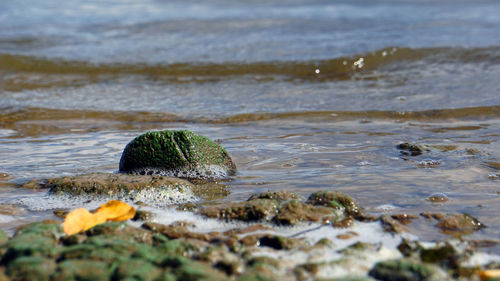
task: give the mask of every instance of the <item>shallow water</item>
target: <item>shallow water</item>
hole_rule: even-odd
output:
[[[246,199],[253,192],[281,189],[293,190],[306,196],[313,191],[332,189],[349,193],[371,213],[466,212],[480,219],[487,227],[468,238],[496,240],[500,237],[500,220],[496,215],[500,210],[500,87],[498,81],[500,74],[500,4],[495,1],[353,1],[247,1],[238,4],[233,1],[175,1],[132,1],[1,1],[0,6],[0,171],[9,175],[0,177],[1,203],[44,202],[44,192],[13,188],[30,179],[94,172],[115,172],[122,150],[132,138],[147,130],[188,129],[221,141],[238,166],[239,172],[227,184],[232,192],[225,201]],[[395,145],[406,141],[429,145],[432,150],[417,157],[403,157]],[[433,227],[412,223],[412,233],[425,240],[446,238]],[[33,220],[52,216],[48,203],[45,210],[27,211],[22,220]],[[440,192],[449,198],[448,202],[432,203],[427,197]],[[0,226],[8,230],[20,222],[0,217]],[[500,254],[499,245],[487,250]]]

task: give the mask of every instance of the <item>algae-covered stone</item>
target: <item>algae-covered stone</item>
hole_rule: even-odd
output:
[[[352,197],[343,193],[335,191],[319,191],[311,194],[306,203],[314,205],[319,205],[333,208],[345,212],[345,214],[351,216],[356,217],[362,213],[361,207],[357,203]]]
[[[403,259],[401,260],[392,260],[379,262],[373,267],[369,273],[369,275],[379,280],[390,281],[441,281],[450,280],[445,273],[435,266]]]
[[[143,176],[138,175],[97,173],[87,174],[54,178],[48,180],[43,184],[43,188],[49,188],[51,193],[59,194],[64,193],[75,195],[91,194],[92,195],[135,195],[138,197],[147,195],[141,193],[148,192],[159,191],[183,193],[192,192],[193,185],[186,181],[178,178],[159,176],[151,176],[147,175]]]
[[[54,224],[46,222],[39,222],[25,225],[17,231],[13,238],[3,245],[7,249],[5,253],[1,258],[1,262],[5,264],[21,257],[34,256],[44,256],[49,257],[54,256],[57,252],[56,246],[58,237],[62,235],[62,230],[60,224]]]
[[[480,229],[484,226],[480,221],[473,217],[467,214],[453,214],[440,219],[436,226],[441,229],[441,231],[447,234],[469,234]]]
[[[7,275],[15,280],[38,281],[46,281],[50,280],[50,277],[56,268],[56,263],[54,260],[35,256],[30,257],[21,257],[15,260],[8,265],[7,270]]]
[[[210,266],[204,263],[195,261],[179,256],[172,256],[170,257],[166,257],[161,264],[162,268],[165,268],[171,272],[180,281],[196,280],[211,281],[224,281],[228,279],[225,274],[219,271],[214,269]]]
[[[267,199],[276,200],[280,202],[282,202],[292,200],[301,200],[305,199],[301,196],[293,192],[287,191],[282,191],[284,190],[280,191],[270,191],[251,195],[247,201],[250,201],[256,199]]]
[[[422,154],[423,152],[429,150],[424,147],[424,146],[416,144],[405,142],[407,143],[402,143],[397,145],[396,148],[399,149],[401,154],[407,156],[417,156]]]
[[[208,206],[201,210],[200,213],[201,214],[208,217],[229,220],[257,221],[261,220],[265,221],[269,220],[276,214],[278,205],[277,201],[266,199],[256,199],[249,201],[245,202],[229,203],[216,206]]]
[[[191,178],[225,178],[234,173],[236,169],[235,165],[225,149],[219,144],[203,136],[201,136],[189,131],[174,131],[167,130],[161,131],[148,132],[135,138],[125,148],[120,160],[119,171],[137,174],[155,174]]]
[[[52,281],[105,281],[110,280],[112,271],[113,268],[108,264],[104,262],[91,260],[80,260],[65,260],[58,264],[57,272],[52,276]]]
[[[301,222],[307,221],[316,222],[333,222],[338,218],[331,208],[320,206],[316,206],[304,203],[296,200],[293,200],[283,204],[279,209],[278,213],[273,220],[276,224],[281,225],[295,225]]]
[[[128,278],[131,280],[152,281],[158,278],[162,272],[159,268],[150,263],[140,259],[132,259],[119,265],[115,272],[114,277],[113,275],[113,280],[124,280]]]

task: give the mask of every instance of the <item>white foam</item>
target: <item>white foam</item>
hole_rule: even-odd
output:
[[[192,191],[189,187],[172,188],[150,187],[137,192],[132,192],[128,194],[112,195],[80,195],[76,196],[68,194],[51,194],[49,191],[21,197],[14,199],[11,203],[24,206],[30,211],[42,211],[58,209],[68,209],[81,208],[94,209],[110,200],[120,200],[133,205],[138,201],[159,208],[171,205],[192,202],[196,202],[200,200]]]
[[[192,169],[169,169],[169,170],[150,167],[138,168],[131,171],[128,173],[139,175],[154,175],[175,177],[182,178],[212,179],[224,179],[229,177],[228,170],[218,165],[206,165],[204,166],[198,166]]]

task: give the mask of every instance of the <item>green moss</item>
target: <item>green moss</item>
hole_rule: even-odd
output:
[[[319,191],[311,194],[306,203],[314,205],[319,205],[328,207],[343,211],[344,211],[346,215],[356,217],[362,213],[362,209],[351,196],[340,192],[334,191]]]
[[[226,173],[230,174],[234,172],[236,168],[227,152],[222,146],[203,136],[201,136],[189,131],[172,131],[166,130],[160,131],[148,132],[135,138],[125,148],[120,161],[119,170],[123,172],[144,173],[150,169],[168,174],[173,172],[186,171],[188,177],[196,177],[195,174],[199,174],[200,170],[212,165],[220,166]]]
[[[140,259],[131,259],[119,265],[114,274],[113,279],[116,280],[124,280],[127,278],[134,278],[130,280],[150,281],[155,280],[160,276],[162,272],[159,268],[148,262]]]
[[[192,189],[193,185],[187,181],[177,178],[162,176],[140,175],[117,174],[95,173],[49,179],[43,184],[43,188],[48,188],[51,193],[58,194],[68,193],[72,195],[82,195],[86,194],[95,195],[125,195],[140,191],[149,188],[160,190],[170,190],[184,192],[184,189]]]
[[[415,262],[408,260],[390,260],[377,263],[372,269],[369,273],[369,275],[377,279],[391,281],[418,281],[445,280],[438,269],[431,265],[420,263]]]
[[[98,261],[88,260],[65,260],[58,264],[58,268],[56,273],[52,276],[52,280],[57,281],[105,281],[110,280],[111,274],[113,270],[113,267],[110,267],[107,263]]]
[[[33,257],[21,257],[15,260],[8,265],[7,270],[7,275],[15,280],[38,281],[48,281],[50,277],[56,268],[56,264],[54,260],[41,257],[31,256]]]

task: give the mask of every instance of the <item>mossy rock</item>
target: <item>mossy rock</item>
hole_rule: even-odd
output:
[[[298,224],[298,223],[307,221],[314,222],[332,222],[338,219],[338,217],[334,211],[330,208],[321,206],[316,206],[309,204],[296,200],[292,200],[285,203],[278,209],[278,213],[273,220],[276,224],[289,226]]]
[[[279,191],[269,191],[262,193],[255,194],[251,195],[247,201],[250,201],[256,199],[267,199],[276,200],[280,202],[285,202],[291,200],[303,200],[304,198],[296,193],[288,191],[281,190]]]
[[[131,259],[127,261],[120,264],[114,273],[113,280],[124,280],[128,279],[132,280],[151,281],[156,280],[162,273],[161,269],[155,266],[151,263],[140,259]]]
[[[345,213],[345,215],[355,217],[361,215],[362,211],[361,207],[357,203],[352,197],[346,194],[336,191],[320,191],[314,193],[310,195],[306,202],[306,203],[314,205],[318,205],[333,208],[341,211]]]
[[[470,234],[484,227],[485,227],[479,220],[467,214],[452,214],[440,219],[436,225],[443,233],[448,234],[458,235],[463,234]]]
[[[54,260],[42,257],[36,256],[27,256],[18,258],[10,263],[7,268],[7,275],[13,279],[11,280],[28,281],[49,281],[51,276],[56,268],[56,263]]]
[[[248,222],[255,221],[268,221],[277,214],[278,202],[267,199],[255,199],[247,202],[228,203],[214,206],[207,206],[200,211],[200,214],[212,218],[216,218],[226,220],[240,220]]]
[[[392,260],[379,262],[370,270],[369,275],[379,280],[392,281],[441,281],[450,280],[445,273],[435,266],[423,263],[419,263],[411,260],[399,259],[401,260]]]
[[[51,193],[55,194],[88,195],[125,195],[138,193],[150,189],[180,192],[191,192],[193,187],[192,184],[184,180],[172,177],[156,176],[139,176],[124,174],[98,173],[87,174],[54,178],[48,180],[41,186],[44,188],[49,188]]]
[[[397,149],[399,149],[401,154],[407,156],[417,156],[423,154],[424,151],[429,151],[429,149],[422,145],[411,143],[405,142],[407,143],[401,143],[396,146]]]
[[[120,159],[119,170],[123,172],[137,174],[153,174],[164,175],[188,178],[226,178],[231,175],[236,171],[236,167],[226,150],[219,144],[203,136],[201,136],[189,131],[174,131],[167,130],[163,131],[158,131],[148,132],[137,137],[126,146]]]
[[[75,260],[66,260],[59,263],[57,268],[57,272],[52,276],[52,280],[57,281],[105,281],[110,280],[113,269],[109,264],[101,261],[87,260],[81,260],[77,259]]]

